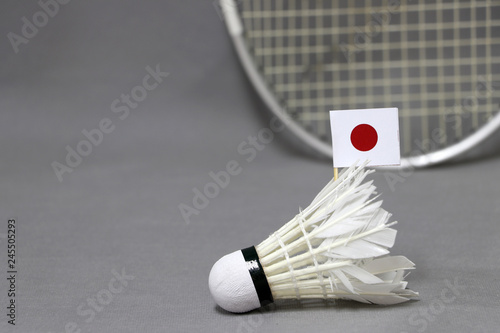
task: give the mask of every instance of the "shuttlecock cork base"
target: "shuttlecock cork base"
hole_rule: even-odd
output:
[[[217,304],[227,311],[238,313],[250,311],[272,302],[277,299],[346,299],[375,304],[397,304],[417,297],[418,293],[406,288],[405,270],[414,269],[414,264],[404,256],[389,256],[389,249],[394,245],[396,230],[389,228],[397,222],[388,223],[390,214],[381,208],[382,201],[376,201],[377,197],[373,197],[376,189],[371,181],[362,183],[366,176],[373,171],[364,169],[366,163],[358,167],[353,166],[343,171],[337,180],[332,180],[316,197],[310,205],[259,245],[230,253],[217,261],[210,272],[209,281],[210,290]]]
[[[249,311],[271,303],[274,301],[268,282],[254,246],[248,248],[236,251],[221,258],[214,265],[210,273],[209,280],[209,287],[212,294],[218,305],[227,311],[239,313]]]

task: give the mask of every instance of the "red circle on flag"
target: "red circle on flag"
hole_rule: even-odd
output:
[[[350,139],[352,144],[357,150],[362,151],[368,151],[372,149],[376,146],[378,140],[378,136],[377,132],[371,125],[365,124],[360,124],[352,130]]]

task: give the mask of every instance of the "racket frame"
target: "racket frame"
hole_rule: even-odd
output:
[[[220,0],[220,4],[226,25],[231,38],[244,69],[258,93],[275,116],[287,126],[289,130],[293,133],[303,142],[317,152],[329,158],[332,158],[332,146],[312,135],[299,125],[289,116],[284,108],[270,91],[264,79],[258,70],[246,45],[244,38],[244,28],[237,10],[237,0]],[[402,157],[400,166],[382,167],[384,168],[397,169],[413,167],[419,168],[442,163],[461,156],[475,147],[488,138],[500,128],[500,112],[494,116],[484,125],[475,132],[458,142],[439,150],[414,156]]]

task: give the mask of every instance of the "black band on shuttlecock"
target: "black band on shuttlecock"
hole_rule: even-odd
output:
[[[249,247],[241,250],[245,260],[260,302],[261,306],[268,305],[274,301],[272,295],[269,284],[265,275],[263,268],[261,264],[256,250],[254,246]]]

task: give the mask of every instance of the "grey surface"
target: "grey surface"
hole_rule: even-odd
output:
[[[106,1],[71,1],[15,55],[6,36],[8,32],[20,33],[23,16],[30,17],[40,9],[36,2],[24,3],[8,0],[0,4],[0,56],[0,136],[1,142],[0,191],[0,306],[0,332],[69,332],[74,324],[82,332],[307,332],[497,332],[500,290],[499,157],[404,174],[391,189],[383,171],[372,175],[384,199],[384,206],[400,221],[398,238],[392,252],[408,256],[418,267],[408,278],[411,288],[421,293],[421,300],[391,307],[368,306],[355,303],[282,304],[269,310],[234,316],[216,307],[208,291],[207,278],[212,264],[224,254],[257,243],[297,213],[299,206],[305,207],[332,175],[330,163],[310,156],[291,146],[281,133],[248,163],[237,147],[269,124],[267,113],[243,75],[224,28],[211,1]],[[84,138],[82,130],[96,128],[103,117],[111,119],[115,128],[61,183],[50,166],[53,161],[64,162],[67,144],[74,148]],[[180,215],[179,204],[191,204],[195,188],[202,189],[211,179],[208,172],[222,170],[231,159],[239,162],[243,170],[187,224]],[[17,296],[18,308],[16,328],[6,324],[6,224],[9,217],[17,217],[18,265]],[[158,65],[170,75],[123,121],[109,108],[113,101],[139,84],[146,73],[145,67]],[[123,271],[134,278],[119,292],[109,293],[114,271]],[[113,295],[98,312],[87,305],[88,299]],[[462,286],[453,295],[447,280]]]

